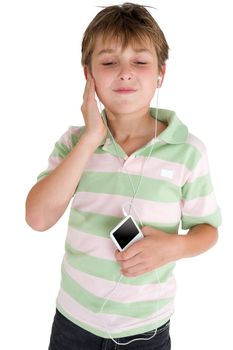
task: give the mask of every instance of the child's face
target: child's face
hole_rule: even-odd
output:
[[[159,74],[157,54],[154,47],[148,43],[144,45],[140,44],[127,46],[123,51],[121,43],[117,42],[107,41],[104,45],[101,37],[98,37],[92,57],[91,64],[92,75],[95,81],[96,92],[100,100],[103,104],[105,108],[113,113],[132,113],[140,110],[143,108],[148,108],[157,87],[157,79]]]

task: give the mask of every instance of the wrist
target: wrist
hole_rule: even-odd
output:
[[[81,137],[80,141],[81,141],[87,145],[90,148],[94,150],[100,145],[104,137],[104,135],[101,135],[88,132],[85,132]]]
[[[183,235],[175,234],[173,238],[174,238],[174,248],[175,246],[174,253],[174,260],[176,261],[185,258],[186,256],[185,251],[186,253],[186,235]]]

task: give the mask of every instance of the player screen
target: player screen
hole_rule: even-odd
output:
[[[137,228],[131,218],[128,218],[113,234],[113,235],[119,244],[122,250],[139,232]]]

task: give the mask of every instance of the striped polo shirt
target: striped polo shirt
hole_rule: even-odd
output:
[[[188,229],[195,225],[207,223],[217,228],[221,222],[221,216],[212,187],[205,145],[197,138],[188,132],[187,128],[177,117],[174,111],[158,109],[157,118],[168,126],[159,136],[128,156],[118,144],[113,142],[112,136],[109,130],[102,142],[89,159],[73,196],[68,224],[68,230],[65,243],[65,251],[61,271],[61,284],[56,303],[58,310],[75,324],[101,337],[109,338],[109,334],[116,338],[139,334],[161,326],[169,320],[174,310],[174,299],[176,291],[176,283],[173,274],[175,262],[167,264],[154,271],[132,278],[123,276],[116,288],[120,275],[120,267],[114,256],[116,248],[110,238],[109,232],[123,219],[122,207],[131,200],[140,179],[142,164],[145,160],[141,182],[132,205],[139,214],[142,225],[147,225],[171,234],[177,233],[180,225],[183,229]],[[71,126],[56,143],[54,149],[49,158],[48,168],[38,176],[38,181],[48,175],[68,154],[78,142],[86,127]],[[151,116],[155,118],[157,109],[151,108]]]

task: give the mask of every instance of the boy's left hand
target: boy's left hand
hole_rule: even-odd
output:
[[[179,248],[180,236],[177,234],[170,234],[160,231],[148,226],[144,226],[141,230],[144,236],[144,238],[136,242],[126,250],[122,252],[117,250],[115,254],[116,259],[121,267],[121,272],[124,276],[129,277],[133,277],[152,271],[152,270],[172,261],[177,260],[179,253]]]

